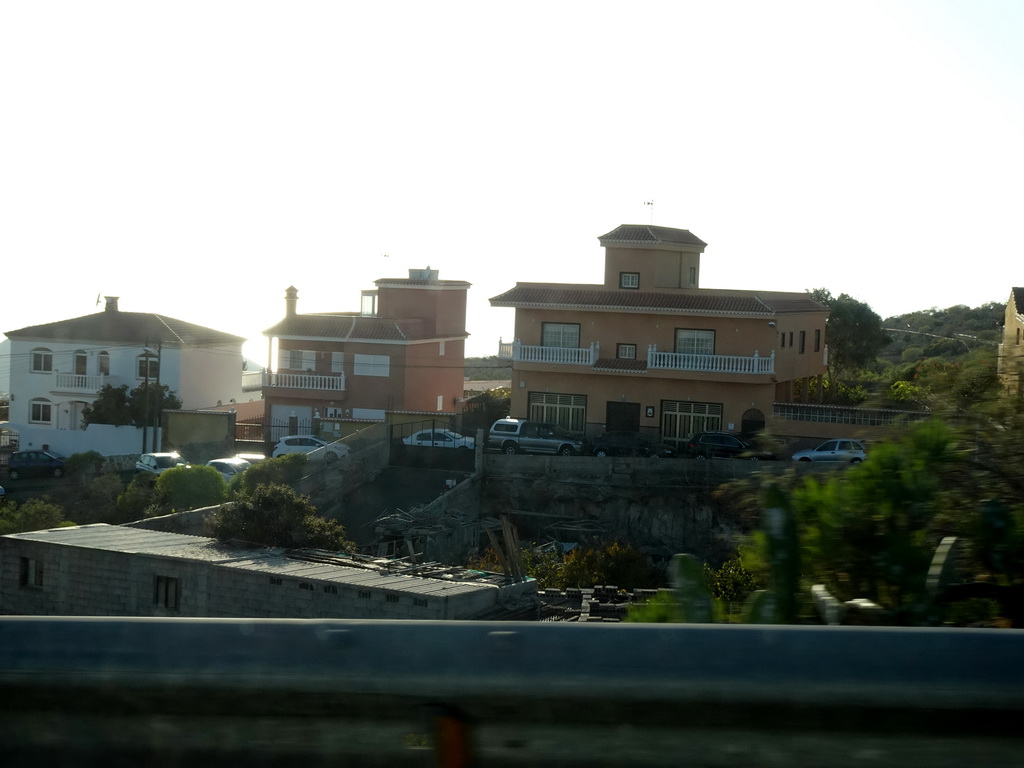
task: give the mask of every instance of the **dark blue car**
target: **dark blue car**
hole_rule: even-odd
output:
[[[64,475],[65,458],[49,452],[40,450],[17,451],[11,454],[8,467],[8,474],[13,481],[25,476],[48,476],[60,478]]]

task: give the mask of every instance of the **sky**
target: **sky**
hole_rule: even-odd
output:
[[[686,228],[708,243],[702,262],[701,287],[797,291],[823,288],[864,301],[883,317],[924,309],[1006,301],[1014,284],[1024,183],[1024,4],[1015,0],[763,0],[643,2],[264,2],[24,2],[0,0],[0,332],[99,312],[98,296],[117,296],[124,311],[155,312],[246,337],[249,357],[266,354],[262,331],[282,319],[286,287],[299,289],[299,312],[355,311],[372,281],[431,266],[444,279],[469,281],[468,356],[493,355],[512,335],[514,310],[491,308],[487,300],[521,282],[597,283],[604,277],[599,236],[626,222]]]

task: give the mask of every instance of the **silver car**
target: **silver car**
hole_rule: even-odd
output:
[[[866,449],[862,441],[851,439],[833,439],[825,442],[815,448],[796,452],[792,455],[792,460],[803,462],[838,462],[856,464],[866,459]]]

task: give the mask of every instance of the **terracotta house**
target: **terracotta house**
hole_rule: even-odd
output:
[[[350,431],[345,424],[383,421],[386,413],[420,413],[434,416],[453,415],[463,392],[468,281],[439,280],[437,270],[410,270],[408,278],[386,278],[375,281],[376,290],[362,291],[360,311],[307,314],[298,313],[298,290],[292,286],[286,290],[284,319],[263,333],[268,339],[271,369],[259,375],[269,424],[278,432],[315,432],[342,436]]]
[[[500,352],[513,361],[512,416],[554,422],[587,437],[610,429],[655,433],[668,443],[678,443],[698,431],[727,430],[751,434],[766,427],[775,403],[792,401],[810,380],[825,375],[827,354],[823,341],[828,310],[804,293],[709,289],[700,286],[701,260],[706,244],[687,230],[645,225],[622,225],[598,239],[605,249],[604,282],[598,285],[523,283],[490,300],[493,307],[515,307],[515,340]]]

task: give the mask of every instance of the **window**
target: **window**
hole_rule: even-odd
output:
[[[586,396],[551,393],[540,393],[534,392],[529,395],[529,419],[538,422],[553,423],[575,433],[583,433],[585,426],[586,404]]]
[[[87,373],[87,354],[83,351],[80,350],[75,352],[74,359],[74,374],[77,376],[85,376]]]
[[[373,317],[377,315],[377,301],[378,295],[376,291],[363,291],[361,294],[361,315],[366,316]]]
[[[580,348],[580,324],[556,323],[543,323],[542,330],[542,346],[548,347],[571,348]]]
[[[620,275],[620,288],[633,289],[639,289],[639,273],[631,272],[622,272]]]
[[[617,345],[617,358],[622,359],[636,359],[636,345],[634,344],[623,343]]]
[[[792,331],[788,333],[788,343],[790,347],[792,347],[794,343],[793,331],[792,333]]]
[[[689,272],[689,286],[696,286],[697,282],[697,267],[690,267]]]
[[[297,349],[282,350],[280,357],[280,366],[291,370],[310,371],[315,370],[316,362],[316,355],[314,351]]]
[[[716,431],[721,429],[722,412],[723,408],[721,403],[707,403],[684,401],[662,401],[662,439],[678,450],[682,448],[689,437],[700,432]]]
[[[786,336],[785,332],[781,332],[780,335],[781,344],[781,348],[785,348],[786,346]]]
[[[805,353],[806,337],[806,332],[802,330],[799,333],[799,344],[798,353],[802,354]]]
[[[331,352],[331,374],[342,374],[344,371],[344,353],[340,352]]]
[[[32,558],[20,557],[20,573],[19,582],[21,586],[42,587],[43,585],[44,570],[42,561]]]
[[[146,353],[137,357],[137,378],[147,380],[155,381],[159,379],[159,359],[154,355]]]
[[[375,355],[355,354],[353,364],[353,375],[362,376],[389,377],[390,373],[390,360],[389,356],[383,355]]]
[[[178,611],[180,606],[180,586],[179,579],[171,577],[161,576],[154,577],[154,605],[172,611]]]
[[[32,351],[31,356],[31,371],[34,373],[50,373],[53,369],[53,357],[52,352],[48,349],[40,348]]]
[[[816,352],[820,351],[821,337],[821,333],[820,329],[816,329],[814,333],[814,351]]]
[[[42,399],[37,399],[30,402],[30,423],[47,424],[52,423],[52,405],[48,400]]]
[[[715,332],[711,330],[700,330],[676,329],[675,353],[686,354],[713,355],[715,343]]]
[[[110,357],[108,352],[104,351],[99,353],[98,360],[98,371],[100,375],[106,376],[110,374]]]

